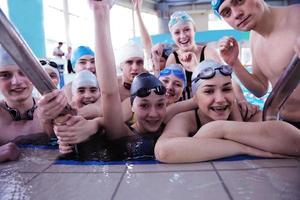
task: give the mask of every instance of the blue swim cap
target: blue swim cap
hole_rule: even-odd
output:
[[[183,81],[184,82],[184,86],[186,86],[187,85],[185,72],[181,64],[171,64],[167,66],[162,70],[160,71],[159,78],[162,77],[167,76],[171,74],[172,74]]]
[[[224,1],[225,0],[211,0],[211,7],[214,12],[217,16],[221,16],[219,14],[219,8]]]
[[[75,67],[76,65],[77,60],[81,57],[85,55],[89,55],[94,56],[94,51],[92,51],[89,47],[85,46],[80,46],[78,47],[77,47],[73,53],[73,55],[71,59],[72,66]]]

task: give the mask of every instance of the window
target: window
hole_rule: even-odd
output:
[[[215,15],[214,13],[210,13],[208,17],[209,21],[208,22],[208,30],[223,30],[234,29],[228,25],[224,20],[222,20]]]

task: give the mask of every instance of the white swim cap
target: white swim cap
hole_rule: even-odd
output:
[[[130,58],[137,57],[144,59],[144,54],[143,50],[140,45],[137,44],[132,41],[130,41],[123,46],[122,46],[117,55],[117,63],[116,61],[117,66],[120,66],[120,64]]]
[[[98,82],[96,77],[93,73],[88,70],[83,70],[79,72],[78,72],[73,81],[72,82],[72,95],[74,95],[79,87],[85,87],[90,86],[99,88]]]
[[[0,67],[3,67],[9,65],[17,65],[10,55],[7,52],[0,44]]]

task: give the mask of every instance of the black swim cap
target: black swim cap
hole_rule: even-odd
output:
[[[142,73],[135,77],[132,83],[130,91],[131,95],[131,104],[132,104],[136,96],[143,97],[150,95],[149,89],[150,90],[155,89],[154,92],[158,95],[164,95],[166,91],[166,89],[162,83],[158,78],[151,74],[146,72],[147,73]]]

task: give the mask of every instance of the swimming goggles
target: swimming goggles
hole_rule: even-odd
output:
[[[39,60],[40,64],[43,66],[48,64],[49,65],[52,67],[57,68],[58,70],[58,66],[56,62],[47,60]]]
[[[131,95],[131,96],[135,96],[142,97],[140,98],[146,97],[150,95],[151,91],[153,91],[156,93],[154,94],[160,95],[164,95],[166,92],[166,88],[163,86],[157,86],[157,87],[149,89],[147,88],[141,88]]]
[[[170,29],[176,24],[179,22],[192,22],[194,25],[194,22],[192,18],[184,11],[178,11],[176,12],[172,15],[170,20],[168,24],[169,28]]]
[[[213,68],[209,67],[204,69],[200,71],[196,78],[195,78],[191,81],[195,83],[197,82],[201,79],[208,79],[213,78],[216,74],[217,69],[222,75],[227,76],[231,76],[232,72],[232,68],[230,66],[226,65],[222,65],[222,66],[215,68]]]
[[[185,81],[185,75],[182,70],[176,69],[172,69],[166,68],[161,71],[160,72],[160,77],[167,76],[171,74],[173,74],[180,79],[184,81]]]

